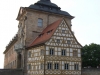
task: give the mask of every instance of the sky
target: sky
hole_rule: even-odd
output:
[[[60,7],[61,7],[61,10],[67,11],[69,13],[73,16],[75,17],[72,21],[72,29],[74,32],[77,39],[82,45],[83,46],[87,44],[93,43],[100,44],[100,0],[51,0],[52,2],[56,4]],[[3,68],[4,64],[3,65],[4,61],[4,57],[3,53],[5,49],[5,48],[10,41],[15,35],[17,33],[18,27],[18,21],[16,20],[19,10],[20,7],[27,7],[31,4],[33,4],[39,0],[0,0],[0,47],[1,45],[0,52],[0,68]]]

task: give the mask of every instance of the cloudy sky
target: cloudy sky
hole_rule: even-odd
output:
[[[95,43],[100,44],[100,0],[51,0],[52,2],[57,4],[57,5],[62,8],[61,9],[68,12],[73,16],[75,16],[75,17],[72,21],[72,29],[74,32],[76,37],[80,43],[84,46],[86,44]],[[18,20],[17,22],[16,18],[18,14],[19,9],[22,5],[22,7],[27,7],[31,4],[33,4],[39,0],[0,0],[0,47],[1,45],[0,50],[0,68],[3,68],[3,64],[4,60],[3,52],[5,49],[5,48],[9,42],[17,32],[18,28]]]

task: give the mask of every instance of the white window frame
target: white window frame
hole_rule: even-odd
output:
[[[61,52],[62,57],[63,56],[66,56],[66,50],[64,48]]]
[[[69,70],[69,64],[67,63],[64,64],[64,69],[67,70]]]
[[[54,49],[52,48],[50,48],[49,53],[49,55],[54,55]]]
[[[60,39],[56,39],[57,43],[60,43]]]
[[[60,69],[59,68],[59,63],[55,63],[54,68],[56,70]]]
[[[79,70],[79,64],[74,64],[74,70]]]
[[[38,19],[38,27],[43,27],[43,19],[39,18]]]
[[[47,63],[47,68],[48,70],[52,69],[52,63]]]

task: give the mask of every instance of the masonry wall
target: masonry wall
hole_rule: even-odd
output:
[[[10,68],[15,69],[16,68],[17,60],[17,54],[14,50],[14,45],[12,45],[5,54],[4,63],[4,68],[7,69],[12,69]]]
[[[20,69],[0,69],[0,75],[23,75],[23,71]]]
[[[40,33],[46,26],[64,17],[69,26],[71,26],[71,19],[66,17],[67,16],[60,15],[49,13],[38,11],[33,11],[35,10],[31,11],[27,11],[26,17],[27,15],[27,20],[25,21],[26,31],[26,45],[29,45]],[[43,20],[43,27],[39,27],[37,26],[38,22],[38,18],[44,19]]]
[[[100,67],[99,69],[93,68],[89,68],[87,69],[82,69],[82,75],[100,75]]]

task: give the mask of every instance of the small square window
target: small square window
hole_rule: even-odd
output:
[[[65,30],[62,30],[62,33],[65,33]]]
[[[71,43],[71,41],[69,40],[67,40],[67,44],[70,45]]]
[[[57,39],[57,43],[60,43],[60,39]]]

